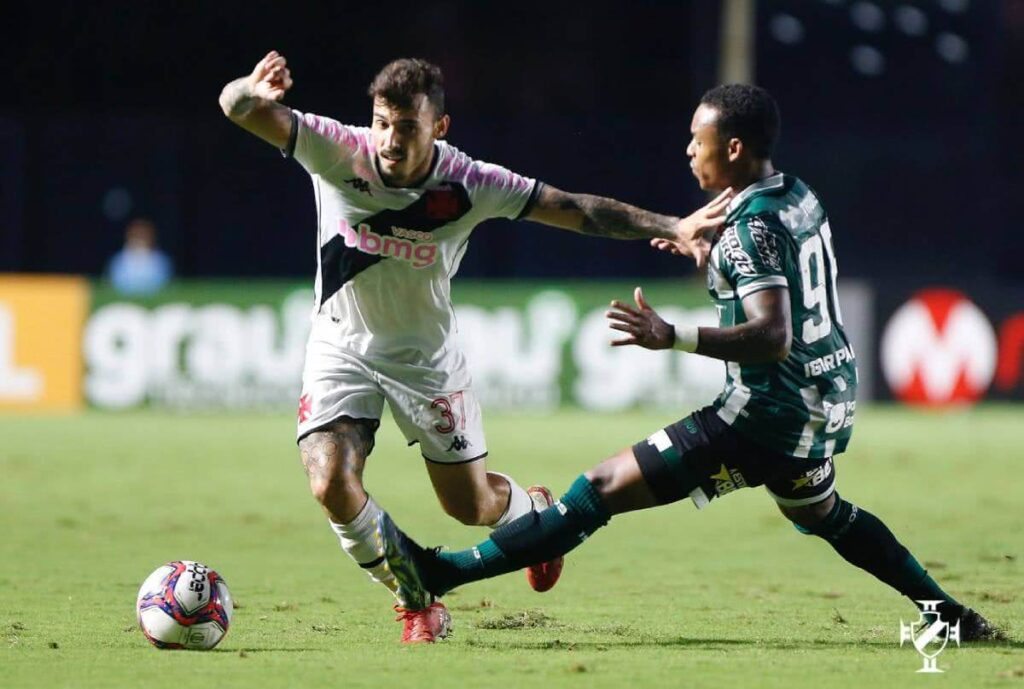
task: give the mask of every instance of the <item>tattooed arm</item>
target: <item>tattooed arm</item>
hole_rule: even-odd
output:
[[[279,103],[293,83],[284,57],[272,50],[256,66],[251,74],[228,83],[223,89],[219,99],[219,103],[225,115],[238,125],[279,148],[286,148],[292,128],[291,109]]]
[[[673,239],[675,234],[674,228],[680,219],[647,211],[615,200],[598,196],[565,192],[549,185],[543,185],[535,204],[525,219],[585,234],[618,239]]]
[[[565,192],[549,185],[543,185],[534,205],[525,217],[530,220],[584,234],[619,239],[665,240],[677,246],[682,254],[697,257],[699,264],[707,249],[705,235],[723,224],[726,206],[731,198],[731,190],[727,190],[710,203],[685,218],[657,214],[616,200],[598,196]]]

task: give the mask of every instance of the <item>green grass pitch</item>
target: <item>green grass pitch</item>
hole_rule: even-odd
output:
[[[70,418],[0,417],[0,685],[7,687],[262,687],[267,686],[400,687],[881,687],[933,681],[948,687],[1024,687],[1024,601],[1021,596],[1024,567],[1024,423],[1019,408],[997,406],[942,414],[877,407],[860,410],[852,448],[837,464],[840,493],[882,517],[949,590],[1010,631],[1011,643],[947,649],[938,659],[945,676],[919,677],[920,656],[897,643],[899,619],[917,619],[913,607],[873,578],[847,565],[820,540],[801,536],[781,517],[761,488],[734,493],[699,514],[688,502],[618,518],[569,557],[561,583],[546,595],[531,592],[521,573],[467,587],[446,598],[454,617],[454,636],[434,647],[402,647],[388,596],[347,560],[309,495],[292,440],[293,419],[276,416],[178,416],[152,413],[91,414]],[[550,415],[488,415],[491,467],[511,473],[523,483],[546,482],[558,494],[585,468],[675,418],[667,414],[637,413],[609,416],[566,411]],[[200,559],[224,574],[239,605],[230,633],[214,652],[163,652],[150,647],[135,627],[133,604],[139,583],[157,565],[173,559]],[[393,424],[386,422],[367,469],[367,483],[379,502],[422,543],[466,546],[487,532],[462,526],[441,514],[416,450],[406,448]]]

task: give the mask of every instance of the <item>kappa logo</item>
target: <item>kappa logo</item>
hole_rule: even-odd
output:
[[[931,289],[920,292],[896,311],[886,326],[881,343],[881,362],[884,375],[893,393],[904,402],[937,405],[976,401],[986,392],[995,375],[998,351],[994,329],[982,311],[962,293],[947,289]]]
[[[472,446],[471,442],[464,436],[460,436],[456,435],[447,450],[448,452],[455,451],[463,451]]]
[[[739,471],[735,469],[731,469],[722,464],[719,472],[710,477],[715,480],[715,491],[718,496],[722,496],[736,490],[747,486],[745,479]]]
[[[923,667],[916,672],[921,673],[940,673],[945,672],[937,668],[937,658],[951,640],[960,646],[960,624],[959,619],[954,626],[943,620],[936,607],[943,601],[935,601],[919,600],[922,607],[918,621],[905,624],[900,620],[900,647],[909,640],[923,659]]]

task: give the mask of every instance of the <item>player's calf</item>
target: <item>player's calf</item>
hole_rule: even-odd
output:
[[[365,491],[362,484],[362,473],[366,458],[373,449],[374,421],[342,420],[325,429],[308,434],[299,441],[302,460],[310,482],[311,492],[327,514],[331,528],[336,534],[343,549],[374,581],[384,584],[392,593],[396,593],[397,585],[385,562],[379,536],[379,522],[384,512]]]
[[[966,609],[939,586],[903,544],[899,542],[885,524],[874,515],[832,493],[826,499],[812,505],[796,506],[779,504],[780,511],[795,524],[801,533],[818,536],[825,540],[848,562],[868,572],[915,602],[923,600],[940,600],[939,611],[946,619],[958,619]]]
[[[495,510],[489,499],[484,505],[481,501],[477,501],[468,496],[460,498],[446,499],[442,498],[440,502],[443,510],[446,514],[464,525],[471,526],[480,526],[487,525],[489,520],[493,522]]]
[[[477,462],[448,465],[428,462],[428,469],[440,502],[447,513],[466,525],[487,525],[498,532],[521,517],[545,510],[553,504],[554,500],[547,489],[537,486],[525,491],[511,476],[497,472],[488,472],[482,460]],[[558,581],[565,559],[560,555],[547,561],[531,564],[527,569],[527,580],[535,591],[548,591]]]
[[[346,522],[355,517],[366,502],[366,494],[362,485],[362,476],[365,460],[373,446],[373,432],[366,424],[355,422],[339,422],[326,429],[308,434],[299,441],[301,459],[309,479],[311,492],[334,522]]]
[[[527,492],[509,476],[501,473],[487,471],[485,462],[482,458],[476,461],[452,464],[427,461],[427,469],[439,501],[446,513],[466,525],[489,526],[495,529],[533,510],[533,503]]]
[[[962,605],[940,587],[915,558],[895,537],[882,521],[870,513],[844,500],[834,492],[828,499],[811,505],[795,506],[779,505],[780,510],[802,533],[816,535],[826,540],[847,561],[863,569],[909,598],[920,608],[919,600],[943,601],[936,607],[944,619],[951,622],[959,619],[961,641],[997,641],[1006,639],[1004,633],[975,611]]]

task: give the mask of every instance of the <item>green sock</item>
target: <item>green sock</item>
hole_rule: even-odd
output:
[[[491,538],[468,550],[436,553],[425,568],[425,577],[429,590],[439,595],[463,584],[515,571],[524,567],[553,559],[572,550],[598,529],[608,523],[610,517],[593,485],[583,476],[579,476],[558,503],[542,512],[533,511],[492,532]]]
[[[828,516],[810,532],[829,542],[836,551],[850,563],[867,571],[915,602],[922,600],[936,600],[942,603],[937,607],[945,619],[954,619],[962,613],[963,607],[940,587],[915,558],[895,537],[885,524],[872,514],[842,499],[837,495],[835,505]]]
[[[907,588],[910,593],[906,593],[920,610],[924,607],[917,601],[926,600],[941,601],[937,608],[945,620],[951,622],[959,618],[964,609],[962,605],[940,587],[913,555],[908,552],[904,568],[911,583]]]

